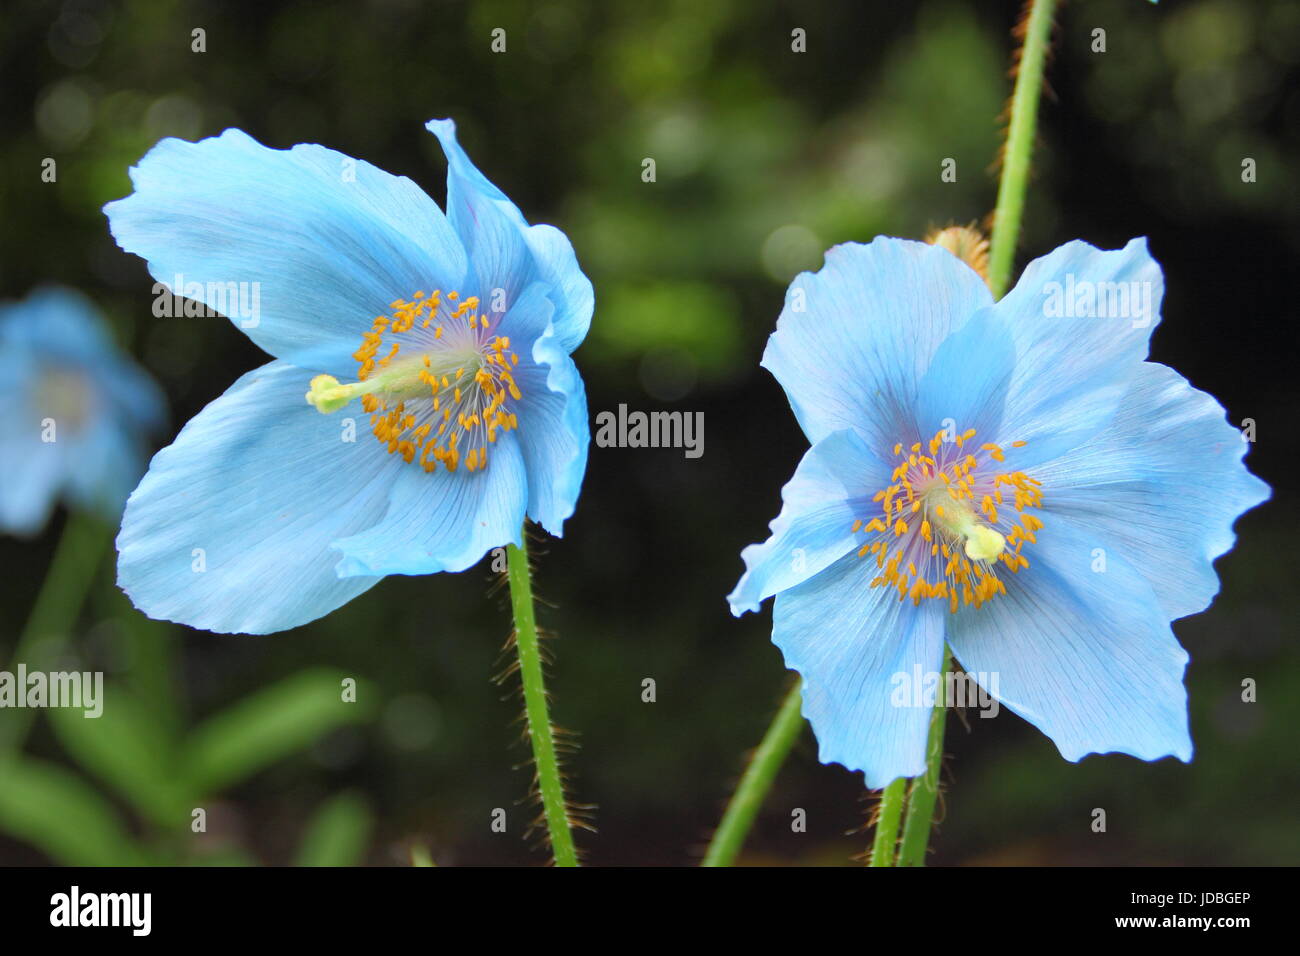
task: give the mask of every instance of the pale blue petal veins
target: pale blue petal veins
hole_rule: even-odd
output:
[[[875,571],[874,561],[851,553],[817,575],[775,597],[772,640],[784,654],[785,664],[803,676],[803,714],[810,721],[819,743],[819,760],[863,771],[868,789],[881,788],[900,776],[916,776],[925,770],[927,736],[933,702],[914,692],[917,684],[940,671],[943,655],[946,606],[939,601],[900,602],[894,588],[869,586]]]
[[[351,581],[353,576],[400,574],[412,575],[464,570],[478,561],[489,549],[511,543],[519,545],[528,497],[528,476],[515,431],[502,433],[489,447],[487,469],[470,472],[462,466],[452,473],[441,467],[429,474],[417,466],[405,465],[391,481],[390,506],[379,523],[333,542],[332,546],[339,555],[338,574]]]
[[[1058,456],[1102,429],[1113,415],[1133,373],[1148,354],[1150,334],[1159,322],[1164,283],[1161,269],[1148,253],[1146,240],[1131,240],[1122,250],[1102,251],[1083,241],[1071,241],[1029,264],[1014,288],[994,308],[1015,339],[1017,354],[1015,373],[1008,389],[1000,440],[1005,444],[1019,440],[1028,444],[1016,457],[1016,466],[1023,469]]]
[[[889,483],[890,466],[876,457],[853,429],[842,429],[821,439],[805,453],[790,481],[782,488],[782,511],[770,524],[771,535],[765,543],[749,545],[741,552],[746,570],[728,599],[734,616],[757,610],[764,599],[815,576],[858,545],[852,523],[880,509],[870,498]]]
[[[594,293],[591,283],[579,268],[572,245],[564,234],[550,225],[530,226],[514,203],[479,171],[457,141],[454,122],[449,119],[433,119],[425,127],[438,138],[448,161],[447,215],[466,248],[479,283],[479,293],[484,303],[491,307],[493,290],[500,289],[510,303],[533,281],[546,282],[555,305],[554,324],[558,343],[570,354],[587,335],[594,306]]]
[[[555,340],[568,353],[572,353],[584,340],[589,330],[594,308],[594,289],[592,283],[578,265],[575,252],[569,239],[560,229],[547,224],[529,226],[524,234],[540,276],[547,283],[556,306],[555,327]]]
[[[762,362],[781,383],[804,432],[812,443],[841,428],[855,428],[878,455],[886,455],[901,435],[913,430],[919,384],[944,338],[993,300],[980,276],[945,249],[918,242],[878,236],[870,245],[848,243],[831,248],[819,273],[801,273],[790,286],[775,333],[770,337]]]
[[[509,337],[511,341],[511,348],[523,359],[528,358],[535,342],[551,329],[555,310],[554,302],[550,295],[550,288],[545,282],[533,281],[521,290],[510,302],[507,309],[493,329],[495,333]]]
[[[1076,761],[1091,753],[1124,752],[1148,761],[1171,755],[1188,762],[1192,755],[1183,675],[1189,657],[1173,635],[1168,619],[1145,577],[1113,550],[1101,535],[1048,519],[1029,555],[1030,567],[1002,576],[1008,591],[977,607],[967,605],[949,620],[948,640],[962,667],[979,681],[990,694],[1050,737],[1067,760]],[[1106,551],[1101,565],[1097,548]]]
[[[1092,439],[1033,471],[1045,487],[1044,509],[1053,523],[1062,519],[1106,542],[1149,582],[1168,618],[1176,619],[1207,608],[1220,587],[1213,560],[1231,549],[1235,540],[1232,528],[1237,516],[1269,498],[1268,485],[1248,472],[1242,460],[1249,446],[1238,429],[1227,422],[1223,408],[1211,395],[1195,389],[1173,369],[1154,363],[1142,363],[1130,384],[1111,423]]]
[[[511,303],[495,332],[507,336],[521,361],[512,371],[522,396],[510,405],[518,417],[517,437],[527,472],[527,515],[553,534],[561,537],[564,521],[573,514],[585,472],[590,434],[584,385],[579,372],[553,327],[555,305],[546,282],[534,281]]]
[[[159,452],[128,502],[118,540],[118,584],[146,615],[216,632],[262,634],[291,628],[321,617],[375,585],[379,576],[340,578],[335,569],[340,557],[329,544],[375,524],[387,512],[389,491],[399,472],[416,470],[372,440],[349,440],[347,413],[323,416],[303,400],[310,373],[278,360],[244,375],[186,425],[173,444]]]
[[[528,497],[526,514],[553,535],[561,537],[564,522],[574,513],[587,463],[590,433],[584,384],[579,371],[552,327],[548,325],[546,332],[533,343],[532,362],[519,366],[517,378],[523,397],[518,409],[519,427],[516,432],[527,471]]]
[[[282,151],[263,146],[241,131],[234,129],[196,143],[163,139],[130,171],[135,192],[104,207],[114,236],[121,248],[145,258],[154,279],[171,287],[179,275],[204,303],[229,315],[236,326],[268,353],[297,365],[342,376],[355,373],[354,352],[376,316],[391,313],[390,303],[420,290],[457,290],[466,278],[467,262],[464,248],[439,207],[415,183],[321,146],[304,144]]]
[[[974,427],[978,435],[991,437],[998,434],[1010,381],[1015,371],[1016,351],[1010,331],[991,308],[977,313],[946,338],[936,351],[919,387],[915,440],[927,441],[943,429],[949,439]],[[913,444],[910,435],[898,435],[905,445]]]

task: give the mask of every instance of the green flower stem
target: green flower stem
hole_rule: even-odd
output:
[[[1023,212],[1036,126],[1037,113],[1056,0],[1031,0],[1013,95],[993,223],[988,271],[988,284],[995,299],[1000,299],[1007,290]]]
[[[555,866],[574,867],[578,864],[563,788],[549,714],[535,613],[525,528],[519,547],[507,545],[508,576],[515,627],[515,642],[523,691],[528,734],[533,752],[536,776]]]
[[[723,867],[732,865],[781,766],[803,728],[801,681],[796,680],[783,702],[753,756],[725,811],[721,822],[710,843],[702,863],[706,867]]]
[[[883,789],[870,862],[871,867],[894,867],[898,840],[898,833],[906,797],[906,778],[900,776]]]
[[[934,809],[938,793],[943,752],[943,741],[947,710],[944,693],[945,687],[944,676],[951,667],[951,650],[945,646],[934,708],[932,712],[927,745],[927,763],[925,773],[913,779],[908,798],[908,805],[898,857],[898,866],[924,866]]]
[[[15,645],[8,669],[12,671],[20,661],[31,670],[42,668],[56,646],[64,639],[75,624],[111,539],[110,530],[101,521],[77,512],[69,512],[49,568],[26,623]],[[15,708],[7,711],[0,723],[0,756],[11,754],[22,746],[34,718],[34,710]]]

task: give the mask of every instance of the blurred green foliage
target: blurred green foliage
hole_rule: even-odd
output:
[[[0,754],[0,828],[40,848],[54,860],[67,864],[110,865],[247,863],[256,859],[228,834],[208,832],[208,817],[225,791],[340,727],[373,718],[372,689],[337,671],[311,667],[259,689],[194,726],[186,727],[174,711],[173,686],[156,686],[148,694],[117,680],[104,685],[101,716],[89,717],[77,708],[51,708],[48,713],[55,737],[80,774],[52,761],[10,752]],[[366,802],[346,793],[324,803],[307,824],[296,860],[303,865],[346,865],[362,858],[372,819]],[[136,653],[134,663],[142,669],[170,669],[172,635],[166,627],[131,615],[127,619],[125,639]],[[131,822],[123,821],[118,804],[131,811]],[[66,657],[57,669],[78,669]]]
[[[121,338],[165,385],[177,427],[265,356],[222,321],[152,318],[146,269],[114,247],[99,206],[130,191],[126,171],[160,136],[203,137],[235,124],[272,147],[317,141],[412,178],[441,199],[444,162],[423,121],[453,115],[470,154],[534,221],[554,222],[569,234],[598,293],[591,337],[578,353],[593,413],[619,405],[706,412],[706,455],[594,448],[581,503],[563,538],[537,547],[558,721],[582,733],[569,763],[576,801],[596,804],[599,834],[579,837],[593,863],[690,863],[715,822],[744,750],[757,742],[786,680],[765,613],[733,621],[722,600],[740,571],[739,548],[762,537],[804,444],[778,388],[757,365],[789,280],[835,243],[981,220],[988,213],[1017,2],[809,3],[727,0],[246,3],[69,0],[9,3],[1,19],[0,292],[12,299],[43,279],[79,286],[110,311]],[[273,638],[228,638],[142,622],[105,579],[68,643],[78,660],[111,673],[111,706],[99,722],[52,713],[0,780],[0,862],[144,860],[409,863],[415,846],[440,863],[540,862],[521,836],[531,815],[513,697],[490,684],[509,621],[487,567],[454,576],[389,580],[323,621]],[[1222,399],[1232,420],[1257,419],[1262,437],[1249,462],[1280,491],[1294,491],[1293,284],[1300,220],[1295,194],[1300,16],[1290,2],[1088,0],[1062,11],[1019,262],[1078,236],[1106,247],[1146,234],[1166,271],[1167,299],[1152,353]],[[1047,740],[1012,715],[949,729],[951,795],[935,842],[937,863],[1283,863],[1300,852],[1292,732],[1299,719],[1296,593],[1285,565],[1298,522],[1292,499],[1282,496],[1239,524],[1239,547],[1219,564],[1224,592],[1209,612],[1175,626],[1189,651],[1196,762],[1147,764],[1114,755],[1067,765]],[[805,733],[747,847],[750,861],[844,864],[865,847],[861,778],[816,762],[815,742]],[[33,542],[0,541],[3,660],[39,586],[55,535]],[[366,675],[370,719],[343,719],[336,701],[339,675]],[[205,840],[189,832],[189,808],[215,800]],[[1109,834],[1088,829],[1095,806],[1109,808]],[[790,833],[791,807],[808,810],[808,833]],[[1259,680],[1259,703],[1239,702],[1244,677]],[[43,158],[57,158],[58,182],[39,181]],[[495,807],[508,810],[507,834],[488,828]],[[643,678],[656,678],[658,702],[640,702]],[[1241,182],[1242,157],[1257,160],[1257,182]],[[192,29],[206,29],[207,53],[190,52]],[[957,182],[939,181],[943,159],[956,159]],[[507,53],[489,50],[495,28],[507,30]],[[807,53],[792,52],[792,30],[806,30]],[[1106,30],[1107,52],[1093,53],[1094,29]],[[655,159],[655,182],[642,181],[644,159]]]

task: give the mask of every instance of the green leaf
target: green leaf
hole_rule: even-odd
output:
[[[352,793],[344,793],[324,803],[309,823],[297,856],[296,866],[356,866],[364,852],[372,825],[372,814],[364,800]]]
[[[13,757],[0,761],[0,827],[10,834],[41,849],[56,862],[67,865],[110,866],[147,865],[151,862],[145,853],[130,840],[113,808],[92,788],[76,775],[54,764],[25,758]]]
[[[133,804],[140,812],[165,829],[175,829],[187,826],[194,799],[177,773],[175,743],[167,726],[138,698],[119,685],[108,685],[104,687],[102,716],[88,719],[80,709],[62,708],[49,710],[51,723],[62,744],[78,762]]]
[[[344,701],[342,683],[348,675],[328,669],[312,669],[297,674],[240,701],[203,723],[192,733],[184,746],[185,777],[197,793],[214,793],[303,748],[338,727],[363,720],[369,716],[368,695],[365,686],[357,686],[356,702]]]

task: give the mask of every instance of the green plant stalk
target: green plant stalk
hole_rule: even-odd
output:
[[[65,637],[75,624],[107,549],[111,536],[107,527],[97,519],[79,512],[69,512],[49,568],[25,625],[15,645],[8,669],[12,671],[20,661],[31,669],[41,669],[53,644]],[[0,723],[0,757],[20,749],[34,719],[34,711],[27,708],[12,708]]]
[[[1007,291],[1025,204],[1038,111],[1056,0],[1030,0],[1013,94],[990,244],[988,284],[994,298],[999,300]],[[907,796],[906,816],[897,857],[898,866],[924,866],[941,771],[946,713],[943,678],[951,664],[951,650],[945,647],[935,708],[932,713],[927,744],[927,771],[913,780]],[[893,865],[889,850],[902,808],[902,779],[892,782],[884,793],[871,862],[873,866]]]
[[[1013,95],[991,237],[988,283],[994,298],[999,300],[1007,290],[1021,223],[1030,169],[1030,162],[1034,141],[1038,108],[1056,0],[1031,0]]]
[[[875,867],[891,867],[895,865],[899,827],[906,798],[906,778],[900,776],[883,789],[869,866]]]
[[[802,681],[796,680],[783,702],[753,756],[730,800],[701,865],[707,867],[723,867],[732,865],[781,766],[802,730]]]
[[[934,708],[932,712],[927,744],[927,760],[925,773],[913,779],[909,792],[907,812],[898,854],[898,866],[924,866],[934,809],[938,794],[942,761],[944,732],[947,713],[944,678],[951,665],[951,650],[945,646]]]
[[[524,697],[527,731],[533,752],[536,777],[555,866],[576,867],[578,862],[569,820],[550,719],[536,620],[525,528],[519,547],[507,545],[508,575],[515,628],[515,642]]]

